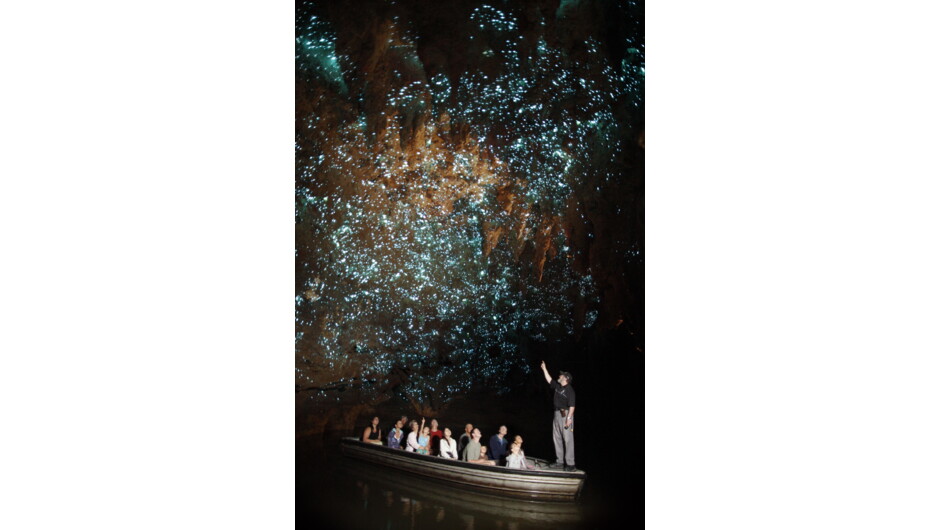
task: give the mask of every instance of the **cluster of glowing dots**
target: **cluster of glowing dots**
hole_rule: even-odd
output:
[[[530,371],[519,349],[520,336],[540,342],[575,333],[577,326],[590,327],[597,317],[598,289],[592,276],[573,273],[563,234],[555,244],[562,252],[547,262],[540,282],[508,244],[499,244],[484,256],[484,224],[510,219],[495,202],[497,185],[513,180],[525,182],[519,202],[546,215],[562,215],[569,196],[587,170],[613,179],[615,168],[588,163],[599,149],[614,154],[621,149],[613,106],[623,97],[642,104],[642,64],[610,66],[596,39],[585,43],[591,61],[566,61],[563,52],[540,40],[532,53],[522,50],[517,18],[488,4],[473,11],[472,22],[480,29],[476,37],[490,39],[483,56],[500,58],[503,66],[496,76],[471,71],[454,80],[439,74],[388,89],[386,114],[425,113],[429,136],[443,125],[441,116],[470,126],[470,136],[496,159],[489,181],[472,172],[475,154],[458,151],[450,161],[424,154],[417,168],[409,165],[399,147],[384,146],[377,154],[365,113],[338,127],[313,115],[300,118],[298,144],[319,152],[298,159],[297,225],[308,231],[314,248],[297,268],[303,286],[296,298],[298,387],[357,384],[362,392],[377,391],[380,381],[397,367],[412,371],[406,391],[417,397],[433,394],[439,399],[464,391],[479,380],[499,385],[511,371]],[[296,21],[298,74],[333,88],[351,102],[361,101],[361,94],[346,93],[347,58],[336,54],[336,37],[326,22],[312,17]],[[441,167],[453,167],[469,183],[462,189],[439,176]],[[573,292],[590,307],[582,324],[573,322]],[[311,392],[310,399],[339,399],[335,391]],[[399,124],[387,125],[387,135],[403,134]],[[409,174],[407,191],[394,188]],[[429,204],[447,203],[447,208],[432,209]],[[342,375],[325,382],[323,373]],[[641,44],[630,52],[642,57]]]

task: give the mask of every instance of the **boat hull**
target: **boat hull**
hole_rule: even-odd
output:
[[[585,476],[583,471],[568,472],[548,469],[545,461],[529,459],[544,469],[530,470],[519,470],[451,460],[400,450],[363,442],[353,438],[346,438],[341,441],[341,449],[344,455],[374,464],[396,469],[416,475],[485,493],[522,499],[560,501],[575,501],[580,494]]]

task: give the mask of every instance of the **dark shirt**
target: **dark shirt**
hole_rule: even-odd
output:
[[[431,455],[439,455],[440,441],[443,437],[443,431],[438,430],[436,431],[430,431],[431,443]]]
[[[463,455],[463,450],[467,444],[473,438],[469,434],[463,433],[458,440],[458,454]]]
[[[571,407],[575,407],[575,392],[573,388],[570,384],[563,386],[555,380],[551,382],[551,387],[554,391],[554,408],[558,410]]]
[[[498,435],[493,435],[489,442],[489,458],[498,461],[502,461],[507,452],[508,446],[508,442],[505,437],[501,439]]]

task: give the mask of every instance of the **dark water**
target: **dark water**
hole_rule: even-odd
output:
[[[523,501],[470,492],[462,488],[363,463],[343,456],[339,450],[340,434],[297,439],[297,528],[376,529],[456,528],[461,529],[498,528],[523,530],[553,528],[566,529],[630,527],[623,503],[628,500],[618,490],[603,482],[603,472],[597,477],[589,477],[579,501],[572,503]],[[614,524],[619,517],[621,524]]]

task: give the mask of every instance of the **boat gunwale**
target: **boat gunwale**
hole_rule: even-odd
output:
[[[534,470],[509,468],[504,466],[493,466],[452,459],[448,459],[431,455],[425,455],[400,449],[396,449],[381,445],[364,442],[354,437],[343,437],[340,443],[353,444],[364,449],[385,452],[392,456],[397,456],[405,458],[411,458],[430,463],[473,470],[482,470],[488,473],[498,473],[521,476],[546,477],[565,479],[572,481],[583,481],[587,475],[581,470],[571,472],[546,468]],[[548,464],[546,459],[539,459],[532,457],[527,457],[537,462]]]

